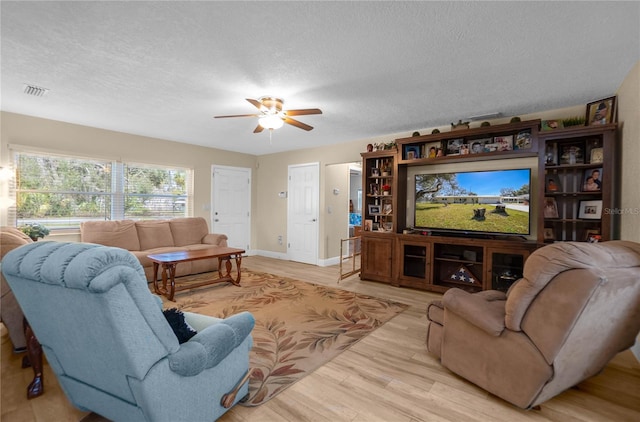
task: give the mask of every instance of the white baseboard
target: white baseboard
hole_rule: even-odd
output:
[[[253,250],[252,253],[247,253],[247,255],[254,255],[283,260],[289,260],[289,259],[286,253],[280,253],[271,251],[261,250]],[[323,267],[335,265],[339,264],[340,260],[339,256],[326,259],[319,259],[317,265],[318,266]]]

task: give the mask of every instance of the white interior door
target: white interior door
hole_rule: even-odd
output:
[[[288,246],[288,256],[290,260],[317,265],[318,255],[319,209],[319,162],[301,165],[293,165],[288,167],[288,222],[287,226]]]
[[[248,252],[250,248],[251,192],[251,169],[221,166],[214,166],[212,168],[212,194],[211,199],[212,203],[211,210],[212,232],[226,234],[228,238],[228,246],[244,249]]]

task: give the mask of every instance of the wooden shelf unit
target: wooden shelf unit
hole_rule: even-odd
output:
[[[460,287],[472,292],[489,289],[506,291],[513,282],[522,276],[522,269],[530,253],[552,240],[572,240],[584,241],[589,231],[598,230],[602,240],[616,239],[619,235],[619,224],[616,212],[606,212],[618,205],[619,170],[615,164],[619,162],[615,124],[599,126],[579,127],[540,132],[540,119],[521,122],[396,139],[397,149],[363,153],[363,188],[364,194],[363,221],[370,220],[378,230],[362,231],[362,265],[361,279],[381,281],[394,285],[443,292],[452,287]],[[524,241],[518,238],[472,238],[403,234],[406,228],[407,178],[409,168],[444,163],[466,163],[491,160],[503,160],[536,156],[538,163],[538,178],[532,178],[532,192],[538,192],[536,197],[531,196],[531,205],[539,209],[531,213],[537,217],[537,232],[532,234],[535,240]],[[452,154],[429,157],[431,147],[445,150],[458,139],[469,148],[477,141],[496,143],[496,138],[512,138],[512,150],[495,150],[464,154]],[[583,180],[586,173],[601,168],[601,187],[599,191],[584,191]],[[602,212],[600,218],[585,218],[579,214],[581,201],[597,201]],[[558,209],[558,217],[545,217],[543,209],[545,198],[554,198]],[[462,267],[473,277],[473,281],[460,282],[451,276]],[[550,191],[544,188],[550,175],[557,176],[562,188]],[[583,145],[582,158],[570,156],[571,148]],[[602,155],[602,162],[591,162],[591,151],[595,148],[603,148],[593,155]],[[391,185],[390,193],[384,196],[380,189],[383,184]],[[384,167],[391,169],[389,174],[376,173],[372,170]],[[556,234],[554,239],[544,239],[550,228]],[[385,204],[391,204],[390,212],[382,212]],[[555,163],[547,157],[555,158]]]
[[[584,126],[541,132],[539,136],[540,140],[539,171],[539,193],[538,202],[543,208],[549,204],[549,210],[556,209],[557,213],[541,211],[538,218],[539,242],[563,241],[586,241],[589,234],[598,234],[603,241],[619,238],[619,219],[610,210],[618,206],[619,202],[617,195],[619,182],[618,153],[616,134],[617,124],[598,126]],[[595,170],[600,178],[598,189],[590,192],[585,183]],[[593,215],[583,212],[591,210],[598,214]],[[599,215],[599,218],[590,218]]]

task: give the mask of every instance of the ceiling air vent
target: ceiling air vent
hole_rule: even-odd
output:
[[[38,97],[44,97],[49,91],[49,89],[28,84],[24,84],[24,87],[23,92],[28,95],[32,95]]]

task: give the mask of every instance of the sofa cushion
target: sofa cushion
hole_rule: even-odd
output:
[[[81,231],[81,242],[90,243],[94,243],[102,245],[122,248],[131,251],[137,251],[141,249],[135,222],[131,220],[119,220],[117,221],[89,221],[81,223],[80,229]]]
[[[166,221],[137,221],[136,227],[141,250],[146,250],[163,247],[170,247],[175,246],[169,223]]]
[[[208,228],[206,220],[201,217],[194,217],[190,218],[177,218],[169,220],[169,224],[173,238],[174,246],[183,246],[203,243],[202,242],[203,238],[208,234]]]

